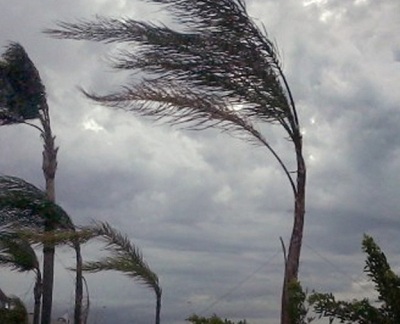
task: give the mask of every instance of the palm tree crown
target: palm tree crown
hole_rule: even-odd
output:
[[[45,88],[41,81],[39,74],[37,70],[22,46],[17,43],[11,43],[3,54],[0,63],[0,123],[5,124],[20,123],[30,119],[35,119],[39,118],[39,110],[43,108],[43,104],[45,100]]]

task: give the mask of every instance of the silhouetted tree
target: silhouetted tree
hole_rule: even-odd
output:
[[[125,18],[118,19],[99,17],[92,21],[80,21],[76,23],[58,22],[59,29],[51,29],[44,32],[56,38],[97,41],[108,43],[126,43],[135,46],[125,47],[115,59],[113,65],[116,69],[132,71],[134,81],[122,87],[120,91],[106,95],[84,92],[90,99],[107,106],[120,108],[157,119],[164,118],[172,124],[188,124],[188,128],[199,129],[214,127],[222,130],[246,135],[248,139],[267,148],[278,161],[290,183],[294,197],[294,222],[286,262],[282,298],[281,324],[290,323],[288,284],[297,281],[304,225],[306,169],[302,151],[302,133],[294,100],[281,66],[276,48],[265,32],[260,30],[247,13],[244,0],[204,0],[200,1],[180,0],[147,0],[163,5],[174,17],[176,22],[182,25],[179,31],[160,25]],[[297,170],[292,172],[256,125],[256,123],[279,124],[286,132],[293,146]],[[139,72],[143,72],[146,77],[138,81]]]

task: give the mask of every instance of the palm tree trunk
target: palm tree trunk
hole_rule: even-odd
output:
[[[82,274],[82,282],[84,283],[86,292],[86,305],[84,309],[82,305],[81,318],[81,320],[82,324],[87,324],[88,317],[90,308],[90,302],[89,291],[86,279],[85,279]],[[81,268],[82,270],[82,265]]]
[[[33,320],[33,324],[39,324],[40,322],[40,309],[41,305],[42,289],[42,280],[41,275],[39,267],[36,271],[36,282],[34,288],[34,307]]]
[[[82,315],[82,307],[83,289],[82,268],[82,259],[80,245],[77,241],[74,245],[75,250],[76,254],[76,276],[75,297],[75,301],[74,320],[75,324],[81,324],[82,322],[81,313]]]
[[[51,131],[50,124],[50,120],[47,107],[43,109],[44,115],[41,119],[43,130],[42,136],[44,141],[43,159],[42,168],[46,184],[46,192],[48,200],[55,201],[55,175],[57,167],[57,149],[54,144],[54,138]],[[42,324],[50,324],[51,322],[54,277],[54,258],[55,248],[53,244],[49,243],[45,243],[43,247],[43,291],[42,314]],[[50,231],[55,229],[50,218],[45,225],[45,231]]]
[[[54,254],[55,250],[54,246],[46,243],[43,249],[43,292],[42,315],[42,319],[41,324],[51,324],[52,299],[53,293],[54,271]]]
[[[288,289],[290,284],[298,280],[299,264],[301,250],[303,237],[304,220],[305,212],[305,197],[306,171],[305,162],[302,153],[302,142],[300,137],[298,142],[294,144],[296,145],[297,170],[297,181],[296,186],[297,190],[295,194],[294,221],[290,242],[287,258],[285,261],[285,270],[283,287],[282,291],[281,312],[281,324],[294,324],[293,319],[290,318],[290,297]]]
[[[161,291],[157,291],[156,294],[156,313],[155,324],[160,324],[160,320],[161,306]]]

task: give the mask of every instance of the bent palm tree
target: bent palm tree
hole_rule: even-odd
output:
[[[111,251],[111,256],[106,257],[98,261],[86,262],[83,265],[83,271],[92,272],[92,273],[101,271],[110,270],[118,271],[138,281],[153,290],[156,296],[156,308],[155,323],[160,324],[161,299],[162,291],[157,275],[152,271],[144,260],[142,255],[138,248],[131,243],[128,238],[113,228],[107,223],[98,223],[89,229],[95,236],[100,237],[107,243],[107,250]]]
[[[44,143],[43,148],[43,157],[42,168],[46,184],[46,192],[48,199],[55,202],[55,177],[57,166],[57,155],[58,149],[55,145],[55,138],[52,134],[50,121],[49,108],[47,104],[45,88],[41,80],[39,73],[22,46],[17,43],[11,43],[3,54],[0,63],[0,125],[6,125],[22,123],[30,125],[39,130]],[[42,324],[49,324],[51,320],[52,299],[54,276],[54,246],[48,245],[44,245],[43,250],[44,257],[43,262],[43,297]],[[78,324],[80,319],[82,296],[82,274],[79,270],[82,261],[79,243],[75,246],[77,263],[76,286],[75,316],[75,320]],[[33,119],[40,119],[41,128],[26,121]],[[53,231],[51,224],[45,224],[45,231]]]
[[[36,277],[34,289],[34,303],[33,324],[40,324],[40,314],[42,277],[38,259],[34,250],[28,242],[12,232],[6,231],[2,231],[0,234],[0,265],[9,267],[13,270],[24,272],[33,271]]]
[[[294,221],[287,255],[282,293],[281,324],[290,324],[289,306],[290,300],[288,288],[289,283],[298,279],[299,263],[303,234],[305,207],[306,168],[302,150],[302,136],[295,102],[280,63],[276,48],[265,32],[261,31],[249,16],[243,0],[204,0],[200,1],[178,0],[147,0],[163,5],[183,27],[180,31],[172,30],[164,25],[160,26],[130,19],[116,19],[99,17],[94,21],[81,21],[77,23],[58,22],[59,28],[44,31],[56,38],[98,41],[108,43],[126,43],[134,48],[126,46],[114,60],[115,69],[132,71],[134,81],[122,87],[120,91],[106,95],[83,92],[90,98],[104,105],[123,109],[142,115],[157,118],[167,118],[169,122],[177,124],[187,123],[190,128],[201,129],[212,127],[245,135],[252,141],[263,146],[272,153],[288,179],[294,196]],[[279,125],[284,129],[293,145],[296,171],[292,173],[269,141],[256,126],[260,122]],[[137,81],[142,71],[147,77]]]

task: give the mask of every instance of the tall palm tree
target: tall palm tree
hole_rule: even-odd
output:
[[[8,231],[2,231],[0,234],[0,265],[9,267],[13,270],[21,272],[26,272],[33,271],[36,277],[34,289],[34,301],[33,324],[40,324],[40,314],[42,277],[38,259],[34,250],[30,244],[15,233]]]
[[[93,236],[102,238],[107,244],[107,249],[111,252],[111,256],[108,256],[98,261],[87,262],[83,263],[83,271],[92,272],[106,271],[109,270],[118,271],[138,281],[154,291],[156,298],[156,306],[155,323],[160,324],[161,300],[162,291],[158,277],[150,268],[143,258],[142,254],[139,249],[132,244],[128,238],[112,227],[107,223],[98,223],[88,229],[93,233]]]
[[[43,148],[43,157],[42,168],[46,185],[46,192],[48,199],[55,202],[55,177],[57,166],[57,155],[58,149],[55,145],[55,138],[52,134],[48,104],[47,104],[45,88],[41,80],[39,73],[22,46],[17,43],[11,43],[3,54],[0,63],[0,125],[6,125],[22,123],[30,125],[39,130],[44,143]],[[44,259],[43,260],[43,297],[42,320],[42,324],[50,324],[51,318],[52,301],[54,278],[54,246],[45,244],[43,248]],[[82,298],[82,274],[79,269],[82,261],[79,243],[75,247],[77,260],[76,285],[75,318],[77,323],[80,323],[80,318]],[[39,118],[41,127],[32,124],[28,121]],[[45,230],[50,231],[54,230],[50,223],[45,223]]]
[[[99,17],[92,21],[81,20],[77,23],[59,22],[57,28],[44,31],[55,38],[85,40],[132,45],[120,51],[113,64],[116,69],[132,71],[133,80],[118,91],[107,95],[83,92],[90,98],[103,105],[119,108],[156,119],[165,118],[168,122],[176,124],[186,123],[189,128],[200,129],[212,127],[244,135],[253,142],[260,144],[272,153],[289,181],[294,196],[294,221],[287,255],[282,293],[281,324],[290,324],[289,306],[290,300],[288,287],[291,282],[297,281],[303,234],[305,207],[306,168],[302,151],[303,141],[295,102],[280,63],[277,49],[266,33],[260,29],[248,15],[244,0],[146,0],[163,5],[183,27],[178,31],[165,26],[126,18],[122,19]],[[269,141],[257,127],[259,123],[277,124],[284,129],[293,145],[296,170],[292,172]],[[140,80],[141,71],[146,77]]]

